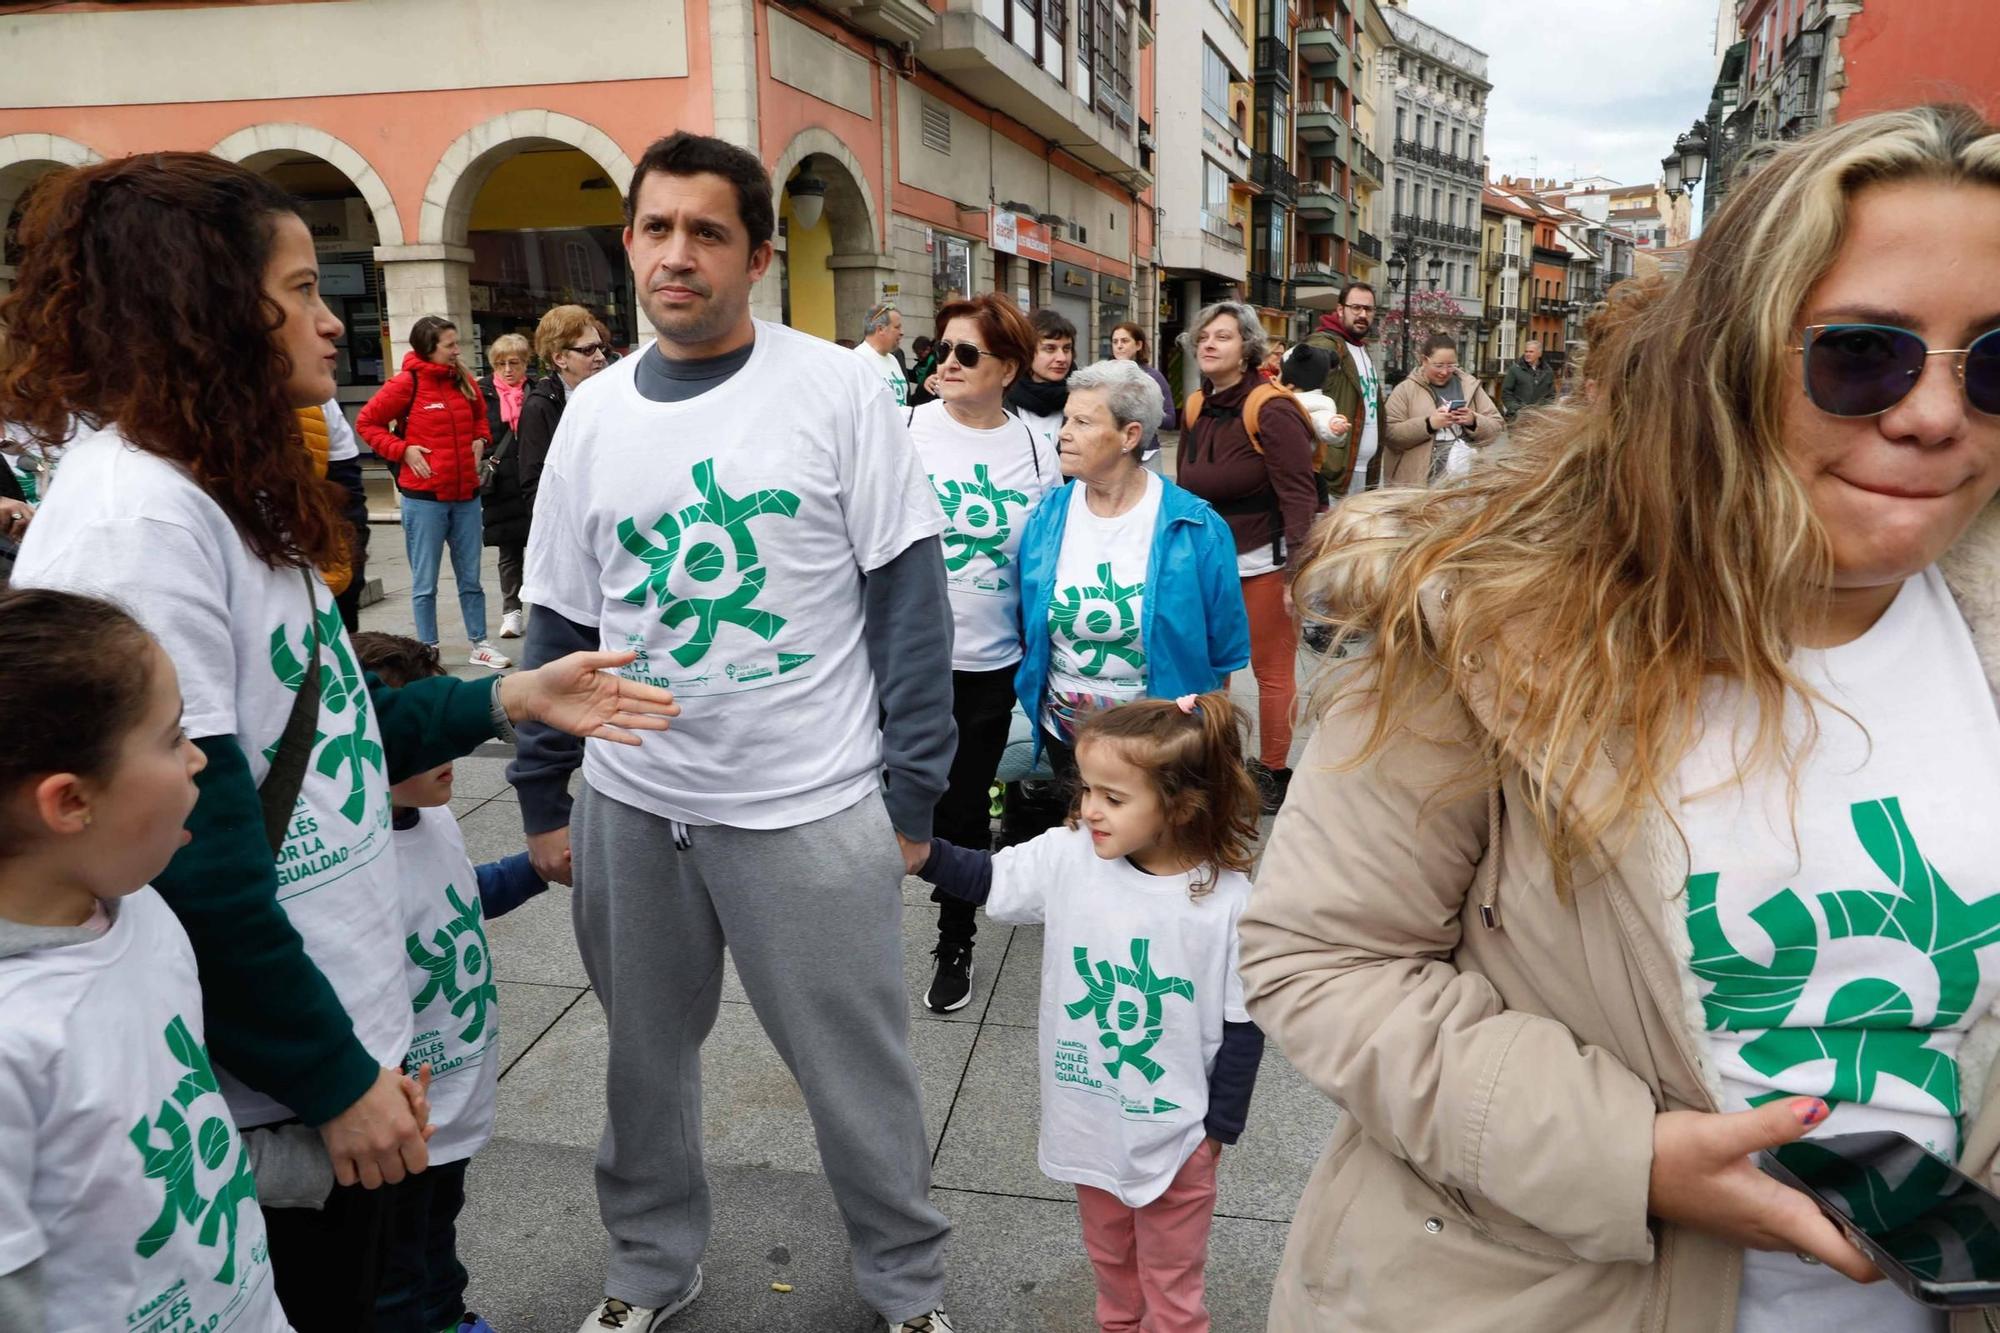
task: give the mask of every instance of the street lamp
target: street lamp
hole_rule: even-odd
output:
[[[1675,146],[1680,158],[1681,178],[1690,192],[1701,182],[1710,147],[1707,126],[1701,121],[1696,119],[1688,133],[1677,140]]]
[[[1682,191],[1682,177],[1681,158],[1679,152],[1675,150],[1662,159],[1663,181],[1665,191],[1670,198],[1678,197]]]
[[[1402,349],[1401,368],[1406,374],[1410,367],[1414,288],[1416,284],[1415,259],[1426,255],[1425,272],[1433,289],[1437,286],[1443,275],[1444,261],[1439,254],[1418,244],[1413,234],[1407,232],[1400,238],[1402,249],[1391,255],[1387,265],[1392,289],[1400,286],[1403,294]]]

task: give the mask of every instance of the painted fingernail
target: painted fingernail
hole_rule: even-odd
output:
[[[1829,1110],[1823,1101],[1814,1099],[1801,1106],[1794,1106],[1802,1125],[1809,1127],[1818,1123],[1826,1117]]]

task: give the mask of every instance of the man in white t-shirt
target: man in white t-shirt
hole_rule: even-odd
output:
[[[863,340],[853,350],[882,380],[892,399],[899,406],[907,405],[910,396],[907,374],[897,352],[904,336],[901,314],[893,305],[883,304],[871,308],[866,319]]]
[[[544,877],[569,882],[574,837],[575,931],[609,1028],[607,1122],[596,1173],[601,1215],[612,1239],[605,1295],[582,1327],[648,1330],[697,1297],[712,1218],[701,1156],[700,1048],[719,1011],[725,941],[757,1016],[792,1069],[811,1112],[825,1172],[848,1228],[858,1289],[896,1333],[951,1333],[942,1305],[947,1220],[928,1202],[930,1160],[909,1033],[901,935],[901,880],[926,842],[953,753],[950,610],[940,538],[946,522],[894,402],[856,359],[825,341],[750,317],[750,290],[772,261],[773,187],[757,157],[719,140],[681,133],[652,144],[633,175],[624,241],[655,342],[575,388],[541,472],[523,596],[534,605],[525,654],[530,664],[567,652],[566,642],[617,644],[638,654],[625,673],[672,688],[683,708],[670,739],[636,762],[607,745],[569,746],[539,727],[523,731],[513,768],[533,860]],[[584,774],[572,831],[567,784],[580,759]]]
[[[1342,289],[1336,310],[1322,317],[1318,329],[1305,341],[1334,353],[1324,390],[1338,414],[1352,424],[1344,447],[1330,447],[1322,473],[1329,503],[1367,489],[1371,467],[1379,451],[1381,403],[1380,380],[1365,344],[1377,316],[1377,296],[1370,284],[1351,281]]]

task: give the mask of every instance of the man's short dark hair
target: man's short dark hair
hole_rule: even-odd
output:
[[[1347,305],[1351,294],[1358,290],[1367,292],[1372,296],[1376,296],[1376,290],[1370,283],[1363,281],[1350,281],[1343,285],[1338,294],[1337,303],[1341,306]]]
[[[1074,346],[1077,338],[1077,329],[1073,322],[1061,313],[1051,308],[1037,308],[1030,313],[1029,319],[1035,331],[1037,341],[1059,340],[1066,339]]]
[[[772,239],[777,226],[771,177],[759,159],[747,150],[713,137],[679,132],[652,142],[636,166],[624,202],[624,219],[627,227],[634,223],[639,193],[647,175],[658,173],[684,177],[708,172],[724,177],[735,187],[740,220],[745,229],[752,253]]]

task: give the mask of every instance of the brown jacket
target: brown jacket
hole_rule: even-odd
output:
[[[1365,708],[1337,706],[1312,738],[1277,823],[1241,927],[1241,966],[1251,1014],[1304,1075],[1347,1111],[1309,1181],[1295,1217],[1270,1311],[1271,1333],[1459,1333],[1557,1329],[1599,1333],[1733,1333],[1741,1249],[1647,1215],[1653,1114],[1662,1109],[1718,1110],[1721,1084],[1707,1053],[1681,894],[1689,869],[1685,850],[1661,811],[1634,820],[1598,845],[1566,903],[1553,894],[1551,864],[1528,813],[1517,756],[1505,755],[1500,789],[1433,801],[1439,782],[1487,743],[1492,698],[1449,698],[1371,763],[1349,772],[1337,766],[1365,737]],[[2000,505],[1991,506],[1942,563],[1990,678],[2000,690]],[[1989,1013],[1967,1033],[1960,1055],[1963,1170],[1999,1189],[2000,1093],[1991,1078],[2000,1022]],[[1356,497],[1330,520],[1356,534],[1393,535],[1373,497]],[[1961,1313],[1953,1333],[2000,1327]]]
[[[1435,439],[1425,420],[1438,407],[1420,367],[1394,389],[1384,407],[1380,437],[1383,457],[1382,485],[1428,485]],[[1463,429],[1465,443],[1480,449],[1499,440],[1504,430],[1504,419],[1481,383],[1460,369],[1455,391],[1475,414],[1475,422]]]
[[[1183,422],[1176,481],[1212,505],[1230,526],[1239,553],[1276,546],[1280,566],[1296,565],[1303,554],[1318,507],[1314,460],[1315,438],[1305,413],[1295,403],[1276,398],[1264,404],[1258,419],[1260,449],[1251,443],[1240,413],[1258,379],[1252,373],[1230,389],[1206,393],[1200,416]]]

